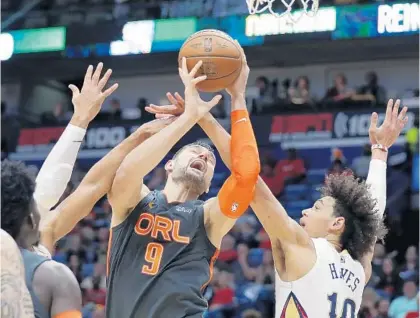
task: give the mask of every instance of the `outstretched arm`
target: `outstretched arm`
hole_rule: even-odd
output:
[[[54,216],[45,226],[41,232],[41,243],[52,253],[56,242],[71,231],[77,223],[89,214],[98,200],[106,194],[110,189],[117,170],[126,156],[136,147],[145,140],[173,122],[174,118],[155,120],[143,125],[136,131],[111,151],[91,168],[75,191],[58,206],[55,210]]]
[[[88,67],[81,92],[73,85],[68,86],[73,92],[74,114],[70,122],[44,162],[36,178],[36,189],[34,194],[34,198],[37,203],[41,216],[40,230],[42,230],[52,216],[53,215],[48,213],[53,206],[57,203],[64,192],[71,176],[78,153],[89,123],[93,120],[101,108],[103,102],[111,93],[117,89],[118,85],[114,85],[102,93],[102,91],[113,72],[109,69],[100,80],[103,64],[99,63],[94,73],[92,65]]]
[[[397,139],[408,120],[406,116],[407,106],[399,113],[400,100],[397,100],[394,105],[393,99],[389,99],[387,106],[386,115],[383,123],[379,128],[377,127],[378,115],[373,112],[369,132],[370,141],[372,145],[372,154],[368,176],[366,182],[370,187],[371,196],[376,200],[376,210],[378,214],[378,221],[382,223],[386,204],[386,173],[388,150]],[[365,271],[366,279],[366,284],[371,276],[371,262],[373,258],[374,246],[373,244],[369,253],[365,255],[361,261]]]
[[[210,240],[216,247],[220,247],[222,239],[233,226],[236,220],[246,211],[254,196],[255,187],[260,170],[260,166],[258,148],[246,106],[245,97],[245,90],[249,72],[249,68],[242,48],[242,69],[238,78],[232,86],[227,89],[232,98],[231,107],[231,123],[232,139],[223,144],[228,150],[230,156],[222,155],[229,158],[230,162],[231,174],[225,182],[219,192],[217,198],[211,199],[204,204],[204,220],[208,236]]]
[[[205,76],[194,78],[195,75],[202,63],[201,61],[188,73],[186,61],[184,57],[183,66],[179,71],[182,80],[185,86],[186,105],[184,114],[173,123],[151,138],[136,148],[125,158],[117,172],[110,192],[109,197],[113,210],[112,227],[124,221],[128,214],[143,197],[147,194],[148,190],[143,184],[143,178],[153,169],[154,169],[181,137],[189,131],[201,117],[220,101],[221,96],[215,97],[212,101],[208,102],[202,101],[195,86],[199,82],[205,80]]]

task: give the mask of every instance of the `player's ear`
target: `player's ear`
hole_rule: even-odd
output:
[[[173,160],[169,160],[165,165],[165,167],[164,167],[167,173],[171,173],[173,170]]]
[[[334,221],[331,226],[333,231],[340,231],[344,230],[345,222],[345,218],[343,217],[336,217]]]

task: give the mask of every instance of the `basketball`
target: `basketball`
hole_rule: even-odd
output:
[[[206,75],[207,79],[197,84],[197,88],[201,91],[206,92],[216,92],[224,89],[230,85],[236,80],[240,73],[242,65],[242,61],[241,50],[239,46],[230,36],[223,32],[218,30],[209,29],[200,31],[195,33],[188,38],[183,45],[180,50],[178,58],[179,67],[181,67],[183,57],[185,57],[187,62],[187,67],[189,72],[201,59],[203,63],[196,76]]]

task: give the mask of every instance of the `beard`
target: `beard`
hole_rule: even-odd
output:
[[[206,191],[205,177],[204,173],[200,172],[196,172],[191,168],[187,167],[181,167],[183,168],[174,169],[172,176],[172,180],[176,183],[182,184],[190,190],[200,195]]]

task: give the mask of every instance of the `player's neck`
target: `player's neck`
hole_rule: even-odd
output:
[[[27,235],[20,233],[16,238],[16,243],[20,248],[24,249],[31,250],[32,246],[27,242]]]
[[[336,252],[341,252],[343,249],[338,237],[331,235],[327,235],[326,240],[338,251]]]
[[[169,177],[168,179],[164,189],[163,188],[163,192],[166,196],[168,203],[175,202],[184,202],[192,200],[197,200],[197,199],[199,195],[192,189],[188,187],[183,186],[183,185],[178,183],[174,183]]]

